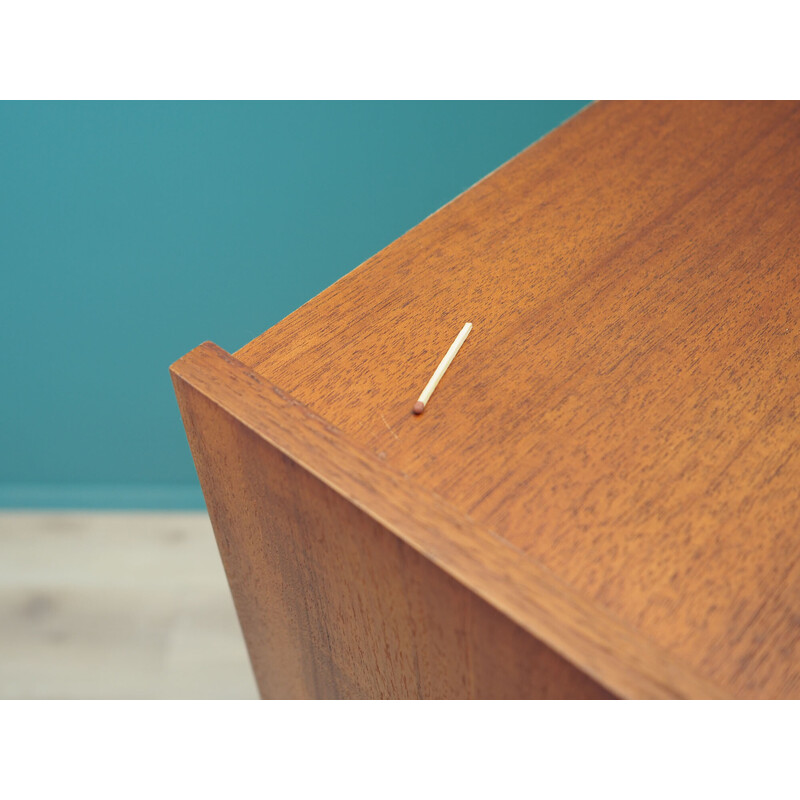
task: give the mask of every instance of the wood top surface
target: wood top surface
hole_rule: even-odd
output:
[[[236,357],[402,476],[481,526],[536,569],[525,581],[546,573],[621,626],[724,694],[745,697],[800,697],[800,198],[800,105],[792,103],[605,103],[592,105],[463,194],[241,350]],[[463,323],[475,326],[421,416],[411,414],[414,402]]]

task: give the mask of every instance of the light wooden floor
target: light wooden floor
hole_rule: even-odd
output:
[[[0,513],[0,698],[256,698],[257,691],[208,518],[205,513]]]

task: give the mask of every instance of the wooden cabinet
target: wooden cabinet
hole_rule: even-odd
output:
[[[798,697],[800,687],[800,105],[793,103],[603,103],[591,105],[233,355],[204,343],[172,366],[172,379],[262,696],[275,697]],[[464,322],[475,326],[421,416],[411,414],[417,396]]]

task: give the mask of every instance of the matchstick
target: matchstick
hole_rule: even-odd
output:
[[[418,415],[423,412],[427,403],[442,377],[456,355],[472,328],[472,323],[466,323],[452,344],[422,392],[419,398],[413,408],[413,413]]]

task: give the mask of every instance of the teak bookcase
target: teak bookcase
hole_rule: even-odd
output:
[[[799,697],[800,680],[800,105],[793,103],[603,103],[591,105],[233,355],[206,342],[171,367],[180,409],[261,693],[264,697],[519,698]],[[463,323],[475,327],[420,417],[411,412],[415,399]]]

